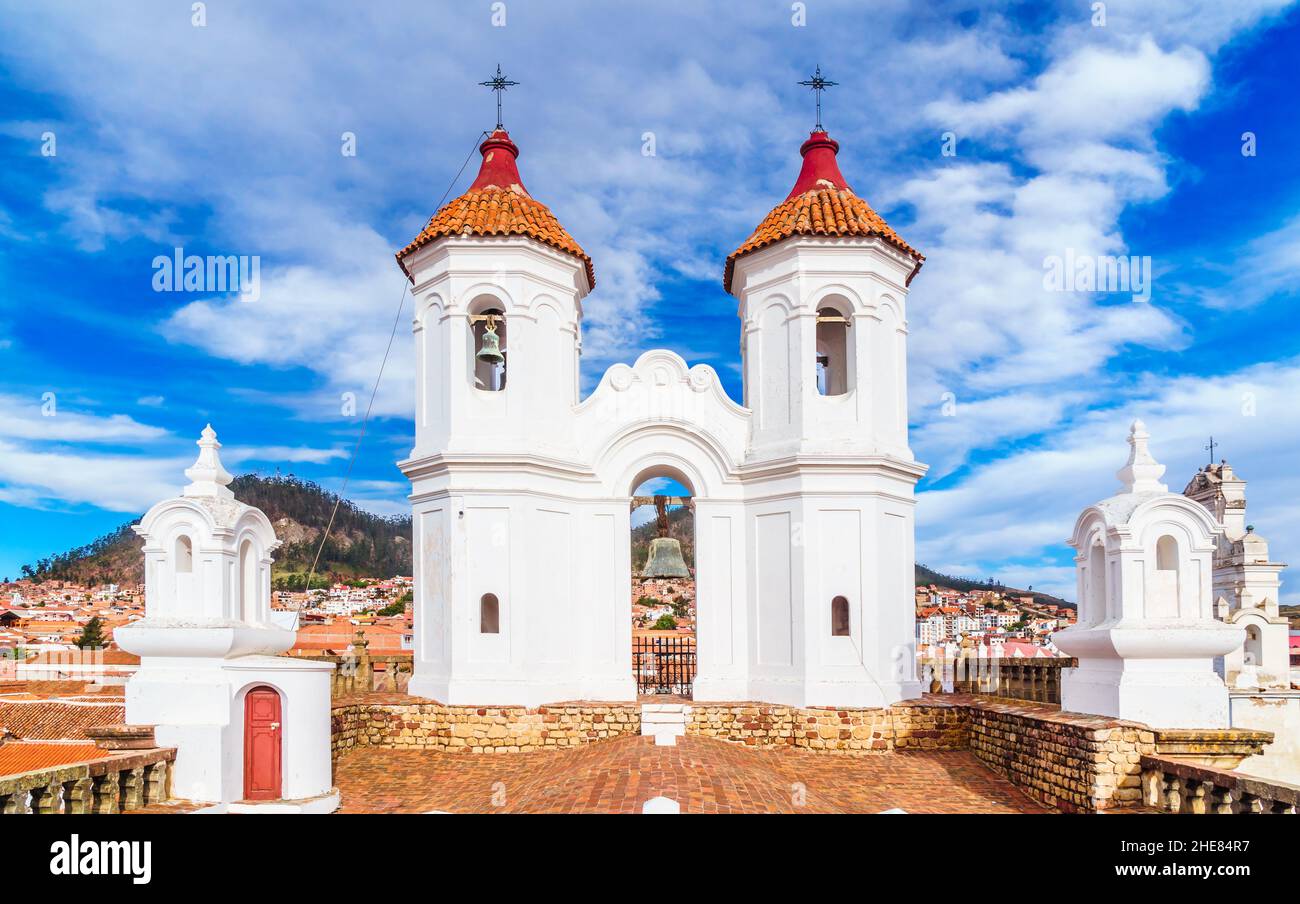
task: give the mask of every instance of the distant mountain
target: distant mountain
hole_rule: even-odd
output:
[[[246,475],[235,478],[230,486],[239,500],[265,511],[283,545],[275,553],[273,581],[278,589],[302,589],[337,496],[314,483],[291,476],[265,477]],[[411,517],[382,517],[363,511],[350,501],[342,500],[316,570],[320,580],[411,575]],[[140,539],[131,529],[138,518],[87,544],[22,567],[22,576],[38,580],[67,580],[90,585],[106,583],[133,584],[144,580]],[[1074,604],[1049,594],[1007,587],[999,583],[946,576],[917,563],[915,570],[916,586],[935,584],[959,590],[992,589],[1033,596],[1038,603],[1074,608]],[[680,540],[686,565],[694,569],[694,519],[690,510],[683,507],[669,510],[669,535]],[[651,540],[658,534],[653,520],[632,530],[632,567],[635,575],[644,565]]]
[[[1284,617],[1288,618],[1289,622],[1290,630],[1300,630],[1300,605],[1279,605],[1279,614]]]
[[[1041,592],[1009,587],[991,578],[985,581],[981,581],[944,575],[934,571],[917,562],[915,566],[915,586],[926,586],[933,584],[961,591],[980,590],[997,590],[1014,595],[1031,595],[1037,603],[1075,609],[1075,603]]]
[[[278,589],[302,589],[337,497],[314,483],[291,476],[263,477],[243,474],[229,486],[241,502],[260,508],[269,518],[282,545],[275,553],[273,580]],[[411,573],[411,518],[384,518],[362,510],[345,499],[339,505],[330,536],[322,550],[316,573],[324,578],[381,577]],[[128,584],[143,581],[142,541],[131,529],[139,518],[88,544],[22,567],[22,576],[38,580],[68,580],[86,584],[115,583]]]

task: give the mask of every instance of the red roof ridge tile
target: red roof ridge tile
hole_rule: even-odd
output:
[[[787,198],[769,212],[746,241],[727,257],[724,275],[724,289],[730,293],[735,263],[739,257],[797,235],[832,237],[878,237],[913,259],[916,264],[907,279],[909,283],[924,262],[924,256],[901,238],[868,203],[853,191],[839,170],[836,156],[839,146],[825,131],[814,131],[800,148],[803,162],[799,176]]]
[[[584,263],[589,289],[595,286],[594,268],[591,259],[559,222],[547,206],[531,196],[524,187],[516,163],[519,151],[504,129],[497,129],[483,142],[479,149],[483,158],[478,175],[467,191],[438,210],[416,238],[395,255],[408,279],[412,277],[404,259],[418,249],[441,238],[453,236],[494,236],[523,235],[578,258]]]

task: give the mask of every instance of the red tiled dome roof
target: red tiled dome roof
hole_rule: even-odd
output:
[[[914,259],[916,264],[908,279],[909,283],[926,258],[907,243],[861,198],[854,193],[839,170],[836,158],[839,146],[825,131],[814,131],[800,149],[803,161],[799,177],[787,198],[767,215],[746,241],[727,258],[723,288],[730,293],[735,262],[740,256],[796,235],[836,237],[848,236],[879,237]]]
[[[516,163],[519,151],[504,129],[498,129],[479,147],[483,158],[478,176],[466,192],[440,209],[412,242],[396,254],[399,264],[410,279],[404,259],[417,249],[442,237],[462,235],[485,236],[524,235],[579,258],[584,263],[589,287],[594,287],[594,269],[590,258],[569,234],[545,205],[532,198],[522,184]]]

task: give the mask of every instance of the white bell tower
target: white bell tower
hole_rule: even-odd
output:
[[[412,484],[416,636],[411,692],[446,702],[536,702],[608,693],[600,688],[631,685],[630,667],[616,682],[596,677],[567,650],[568,638],[552,636],[561,617],[546,615],[547,607],[576,606],[570,555],[581,546],[570,525],[578,520],[576,496],[595,483],[582,471],[576,426],[582,301],[595,283],[591,260],[548,209],[525,190],[516,163],[520,150],[500,125],[481,146],[482,166],[470,189],[438,210],[414,241],[396,255],[413,286],[417,372],[416,445],[400,466]]]
[[[751,698],[805,705],[885,706],[920,693],[914,662],[914,486],[926,469],[913,458],[907,439],[906,348],[906,298],[909,284],[924,261],[846,182],[837,164],[838,144],[819,126],[801,146],[802,168],[791,192],[727,260],[723,286],[739,299],[746,407],[752,412],[745,467],[755,583],[750,605],[758,649],[748,665]]]

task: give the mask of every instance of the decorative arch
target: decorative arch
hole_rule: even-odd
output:
[[[749,307],[748,312],[751,322],[755,320],[768,309],[774,306],[779,307],[784,314],[788,317],[795,313],[797,306],[793,300],[781,293],[774,293],[766,296],[760,301]]]
[[[652,471],[670,469],[680,476],[673,478],[691,488],[695,496],[714,497],[724,494],[723,487],[733,466],[725,450],[708,435],[690,430],[685,426],[659,423],[631,424],[612,437],[601,450],[596,460],[594,470],[611,495],[629,495],[637,484],[638,476]]]
[[[447,307],[446,302],[441,293],[437,291],[430,291],[423,295],[415,309],[414,316],[414,321],[417,328],[423,328],[428,326],[428,319],[431,312],[436,310],[440,315]]]
[[[840,283],[832,283],[820,287],[812,296],[813,307],[820,307],[827,299],[838,298],[848,305],[850,310],[860,310],[866,306],[860,294],[855,290],[846,284]]]
[[[668,477],[686,488],[689,495],[694,496],[698,495],[696,483],[686,471],[679,464],[665,463],[656,465],[647,465],[634,476],[629,485],[629,494],[633,493],[640,486],[649,480],[661,477]]]
[[[236,575],[234,617],[248,623],[257,624],[265,622],[269,617],[270,591],[269,568],[265,567],[272,551],[280,545],[266,516],[258,509],[249,508],[243,512],[234,525],[234,543]]]
[[[892,321],[899,330],[906,330],[905,312],[902,302],[889,293],[884,293],[877,298],[875,306],[876,311],[888,311],[892,317]]]
[[[482,309],[488,306],[498,306],[509,312],[520,307],[509,291],[498,285],[487,282],[481,282],[472,285],[460,293],[461,305],[467,314],[479,313]]]

